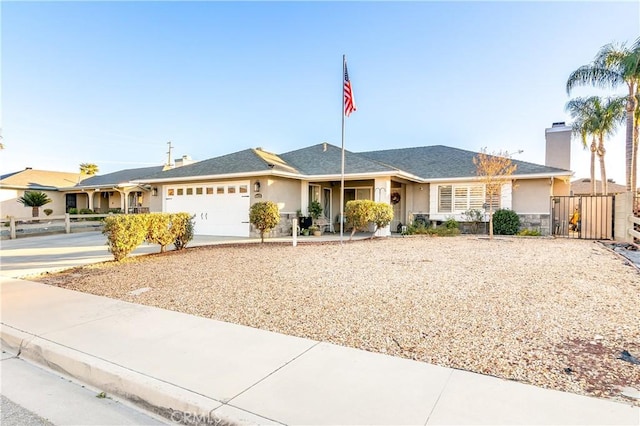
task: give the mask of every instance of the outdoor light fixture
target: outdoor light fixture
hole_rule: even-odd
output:
[[[254,184],[254,192],[260,192],[261,186],[261,185],[260,181],[256,181]]]
[[[152,196],[157,196],[158,194],[158,189],[157,187],[153,187],[152,190]]]

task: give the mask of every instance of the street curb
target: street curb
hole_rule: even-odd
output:
[[[0,340],[3,350],[17,354],[16,357],[25,359],[104,392],[126,401],[144,410],[177,424],[213,424],[217,426],[239,425],[237,421],[219,415],[213,412],[225,404],[219,401],[143,374],[111,362],[17,329],[3,323],[0,329]]]

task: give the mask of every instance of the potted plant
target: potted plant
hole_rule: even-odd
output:
[[[312,225],[308,228],[309,232],[313,233],[314,236],[321,236],[320,226],[319,228],[319,226],[314,224],[315,225]]]
[[[313,219],[314,221],[318,219],[322,214],[323,209],[321,205],[318,201],[311,201],[308,208],[309,214]]]
[[[305,228],[301,230],[302,235],[304,236],[308,236],[309,234],[309,229],[307,228]]]

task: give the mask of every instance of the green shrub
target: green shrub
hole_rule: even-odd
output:
[[[122,212],[121,208],[109,208],[107,211],[107,213],[118,214],[122,213]]]
[[[376,226],[376,231],[387,226],[392,221],[394,216],[393,211],[393,207],[389,204],[381,202],[374,203],[371,220]]]
[[[351,238],[358,230],[366,230],[373,216],[373,211],[375,202],[371,200],[353,200],[347,202],[344,211],[346,221],[352,228]]]
[[[194,221],[195,215],[191,215],[188,213],[181,212],[183,213],[177,213],[172,215],[172,228],[174,229],[175,237],[174,245],[177,251],[185,249],[187,245],[194,237]]]
[[[261,242],[264,242],[264,234],[277,226],[280,220],[280,215],[278,205],[271,201],[255,202],[251,207],[249,217],[250,221],[260,232]]]
[[[494,233],[498,235],[514,235],[518,232],[520,225],[520,220],[518,216],[514,211],[507,209],[498,209],[493,215],[493,223]]]
[[[122,260],[138,247],[144,241],[154,244],[159,244],[161,253],[165,251],[167,245],[173,243],[178,251],[186,248],[187,243],[193,239],[193,217],[187,213],[168,214],[164,213],[149,213],[151,214],[114,215],[106,217],[103,232],[107,237],[107,244],[116,261]]]
[[[319,201],[314,200],[309,204],[308,211],[310,216],[314,219],[318,219],[321,215],[323,211],[323,209]]]
[[[147,226],[148,228],[145,240],[152,244],[159,244],[161,253],[165,251],[166,246],[174,242],[177,236],[175,232],[176,231],[172,226],[172,215],[167,213],[155,213],[146,215],[147,217]]]
[[[459,229],[459,223],[453,218],[449,218],[444,222],[443,226],[447,229]]]
[[[523,236],[541,236],[541,234],[539,230],[527,229],[523,229],[522,231],[518,232],[518,234],[516,235]]]
[[[72,215],[78,214],[78,209],[76,208],[69,208],[68,213],[70,214],[74,214]]]
[[[423,223],[419,223],[409,226],[406,232],[411,235],[420,235],[443,236],[456,236],[461,234],[460,229],[447,221],[444,224],[437,227],[426,227]]]
[[[94,211],[92,209],[84,208],[79,210],[79,214],[94,214]]]
[[[107,244],[116,261],[122,260],[140,245],[146,238],[148,231],[148,222],[147,215],[120,215],[106,217],[104,227],[102,233],[107,236]]]

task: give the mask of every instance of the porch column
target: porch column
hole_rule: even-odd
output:
[[[309,196],[309,181],[303,180],[300,182],[301,188],[301,204],[300,208],[301,210],[303,215],[307,216],[308,214]]]
[[[374,201],[378,202],[382,202],[390,204],[391,184],[390,177],[384,177],[382,178],[375,178],[374,183]],[[376,236],[388,236],[391,234],[389,224],[384,228],[376,230]]]
[[[96,190],[94,189],[84,189],[83,192],[85,192],[87,194],[88,198],[88,209],[93,210],[94,200],[93,200]]]

